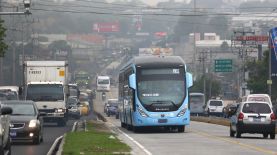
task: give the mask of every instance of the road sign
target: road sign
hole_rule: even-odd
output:
[[[232,59],[216,59],[215,61],[214,68],[215,72],[232,72]]]

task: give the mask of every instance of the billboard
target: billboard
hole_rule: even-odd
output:
[[[173,49],[171,48],[139,48],[139,56],[147,56],[156,55],[171,56],[173,55]]]
[[[277,27],[273,28],[269,31],[269,47],[271,54],[271,76],[272,78],[276,78],[277,76]]]
[[[119,22],[97,22],[99,23],[94,23],[93,26],[93,30],[94,32],[103,33],[119,32],[120,30],[120,26]]]
[[[103,44],[104,42],[104,37],[100,35],[88,34],[68,34],[66,37],[67,41],[73,41],[84,42],[94,44]]]

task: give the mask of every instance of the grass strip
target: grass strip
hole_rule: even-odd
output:
[[[66,134],[65,139],[65,143],[63,147],[63,150],[62,155],[111,155],[115,154],[119,155],[124,154],[130,154],[130,150],[131,150],[129,146],[123,143],[112,133],[109,130],[105,125],[105,124],[101,122],[101,123],[94,121],[89,121],[87,125],[87,127],[88,131],[72,132]]]
[[[190,120],[191,119],[193,121],[208,123],[220,125],[227,126],[229,127],[230,125],[230,120],[225,118],[219,118],[211,117],[195,116],[191,116]],[[275,128],[275,132],[277,135],[277,128]]]

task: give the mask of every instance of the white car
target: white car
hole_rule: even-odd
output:
[[[240,138],[242,133],[252,133],[252,134],[256,133],[263,134],[263,138],[267,138],[269,134],[271,139],[275,139],[275,138],[276,117],[272,110],[269,103],[267,102],[248,101],[246,102],[240,103],[238,108],[237,109],[237,110],[232,113],[233,115],[230,120],[230,137],[234,137],[236,133],[236,138]]]
[[[212,99],[208,100],[208,101],[205,108],[205,112],[208,116],[213,115],[218,116],[222,116],[223,114],[223,109],[224,107],[223,100],[213,99]]]
[[[250,94],[246,96],[243,96],[242,98],[242,102],[250,101],[265,102],[269,103],[269,104],[272,108],[272,104],[270,96],[267,94]]]

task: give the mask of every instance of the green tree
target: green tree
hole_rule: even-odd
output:
[[[207,99],[213,96],[215,96],[215,97],[220,95],[221,89],[220,82],[216,80],[215,80],[212,78],[207,78],[206,76],[206,95],[205,93],[206,99]],[[204,80],[203,75],[201,78],[195,81],[192,88],[190,88],[190,92],[204,92],[203,90],[203,86]],[[211,82],[211,96],[209,96],[209,95],[210,87],[209,89],[210,84]]]
[[[70,45],[68,45],[66,41],[62,40],[57,40],[59,41],[55,41],[51,43],[48,47],[50,51],[54,52],[59,51],[64,51],[71,52],[71,48]]]
[[[263,59],[259,61],[251,61],[246,64],[247,70],[248,72],[249,70],[249,79],[247,82],[247,86],[249,90],[250,88],[251,93],[268,93],[267,81],[268,77],[268,57],[269,51],[266,51],[265,50]],[[274,79],[273,77],[272,82],[273,80],[271,87],[272,88],[271,95],[272,100],[276,100],[277,98],[277,79]]]
[[[0,57],[4,57],[5,51],[8,47],[5,43],[4,41],[5,35],[6,37],[5,32],[6,30],[3,26],[4,21],[0,19]]]

